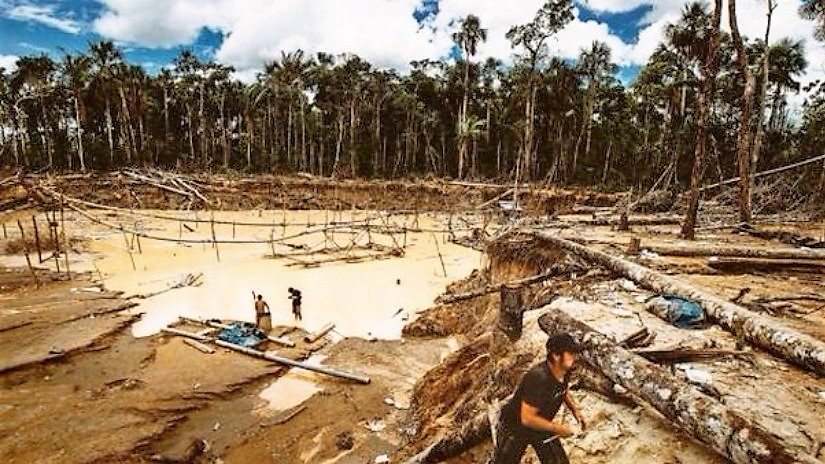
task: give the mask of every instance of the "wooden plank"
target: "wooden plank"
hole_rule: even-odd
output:
[[[209,354],[215,354],[215,349],[197,341],[193,339],[188,338],[184,338],[183,341],[186,344],[204,353]]]

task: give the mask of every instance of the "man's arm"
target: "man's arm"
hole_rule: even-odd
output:
[[[520,418],[522,425],[535,430],[549,432],[562,438],[566,438],[572,436],[572,432],[570,427],[559,421],[552,421],[542,417],[539,413],[539,409],[522,400],[520,407]]]
[[[587,427],[586,422],[579,408],[569,390],[566,390],[564,398],[564,402],[568,408],[572,413],[584,431]]]
[[[270,311],[270,307],[269,307],[267,302],[264,302],[264,306],[267,311]]]

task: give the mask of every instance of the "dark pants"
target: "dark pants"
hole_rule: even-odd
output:
[[[292,309],[293,314],[295,319],[298,320],[302,320],[301,309],[301,305],[299,304],[293,304]]]
[[[494,464],[519,464],[528,446],[532,446],[538,457],[541,464],[569,464],[568,458],[558,438],[547,443],[537,440],[532,440],[517,432],[512,432],[505,427],[502,427],[499,433],[498,442],[492,462]]]

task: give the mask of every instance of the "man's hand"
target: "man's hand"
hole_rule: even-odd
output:
[[[566,424],[562,423],[558,423],[554,422],[555,428],[554,426],[555,432],[553,432],[561,438],[568,438],[574,435],[571,427]]]

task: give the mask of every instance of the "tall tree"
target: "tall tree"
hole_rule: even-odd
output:
[[[458,120],[459,153],[458,166],[458,178],[464,178],[465,170],[465,165],[467,161],[470,138],[470,128],[468,114],[468,107],[471,93],[473,87],[470,82],[471,58],[476,55],[478,44],[487,40],[487,30],[481,27],[480,20],[477,16],[471,14],[461,20],[459,30],[453,34],[453,41],[462,51],[464,62],[463,98]],[[473,162],[472,171],[475,176],[476,166]]]
[[[694,152],[694,160],[691,174],[690,189],[687,213],[681,231],[683,238],[694,240],[696,220],[699,202],[699,188],[702,178],[707,141],[709,109],[712,105],[713,96],[717,72],[717,54],[722,5],[722,0],[715,0],[713,15],[707,36],[707,47],[702,68],[701,87],[696,104],[697,110],[696,133],[696,140]]]
[[[535,145],[534,147],[535,110],[537,87],[537,71],[539,63],[547,54],[547,40],[561,30],[573,19],[572,4],[571,0],[548,0],[538,11],[531,22],[513,27],[506,33],[506,38],[511,41],[512,47],[523,47],[525,54],[524,59],[527,64],[527,83],[525,95],[524,116],[524,127],[519,160],[517,164],[517,180],[520,174],[518,170],[523,169],[525,178],[531,179],[534,174]]]
[[[739,221],[744,222],[750,222],[752,218],[752,194],[750,186],[751,172],[751,151],[753,139],[752,122],[752,116],[756,84],[755,77],[749,66],[748,54],[742,37],[739,31],[737,17],[735,0],[729,0],[728,4],[729,22],[734,46],[736,53],[736,62],[738,70],[745,82],[740,101],[741,115],[736,147],[736,157],[740,179],[739,184]]]
[[[591,148],[593,122],[597,92],[605,80],[617,72],[618,66],[611,62],[611,49],[605,42],[593,41],[589,49],[582,50],[579,57],[578,70],[584,78],[586,85],[583,116],[584,120],[578,141],[586,130],[585,155],[589,157]],[[573,160],[572,170],[575,171],[578,159],[579,142],[577,142]]]

